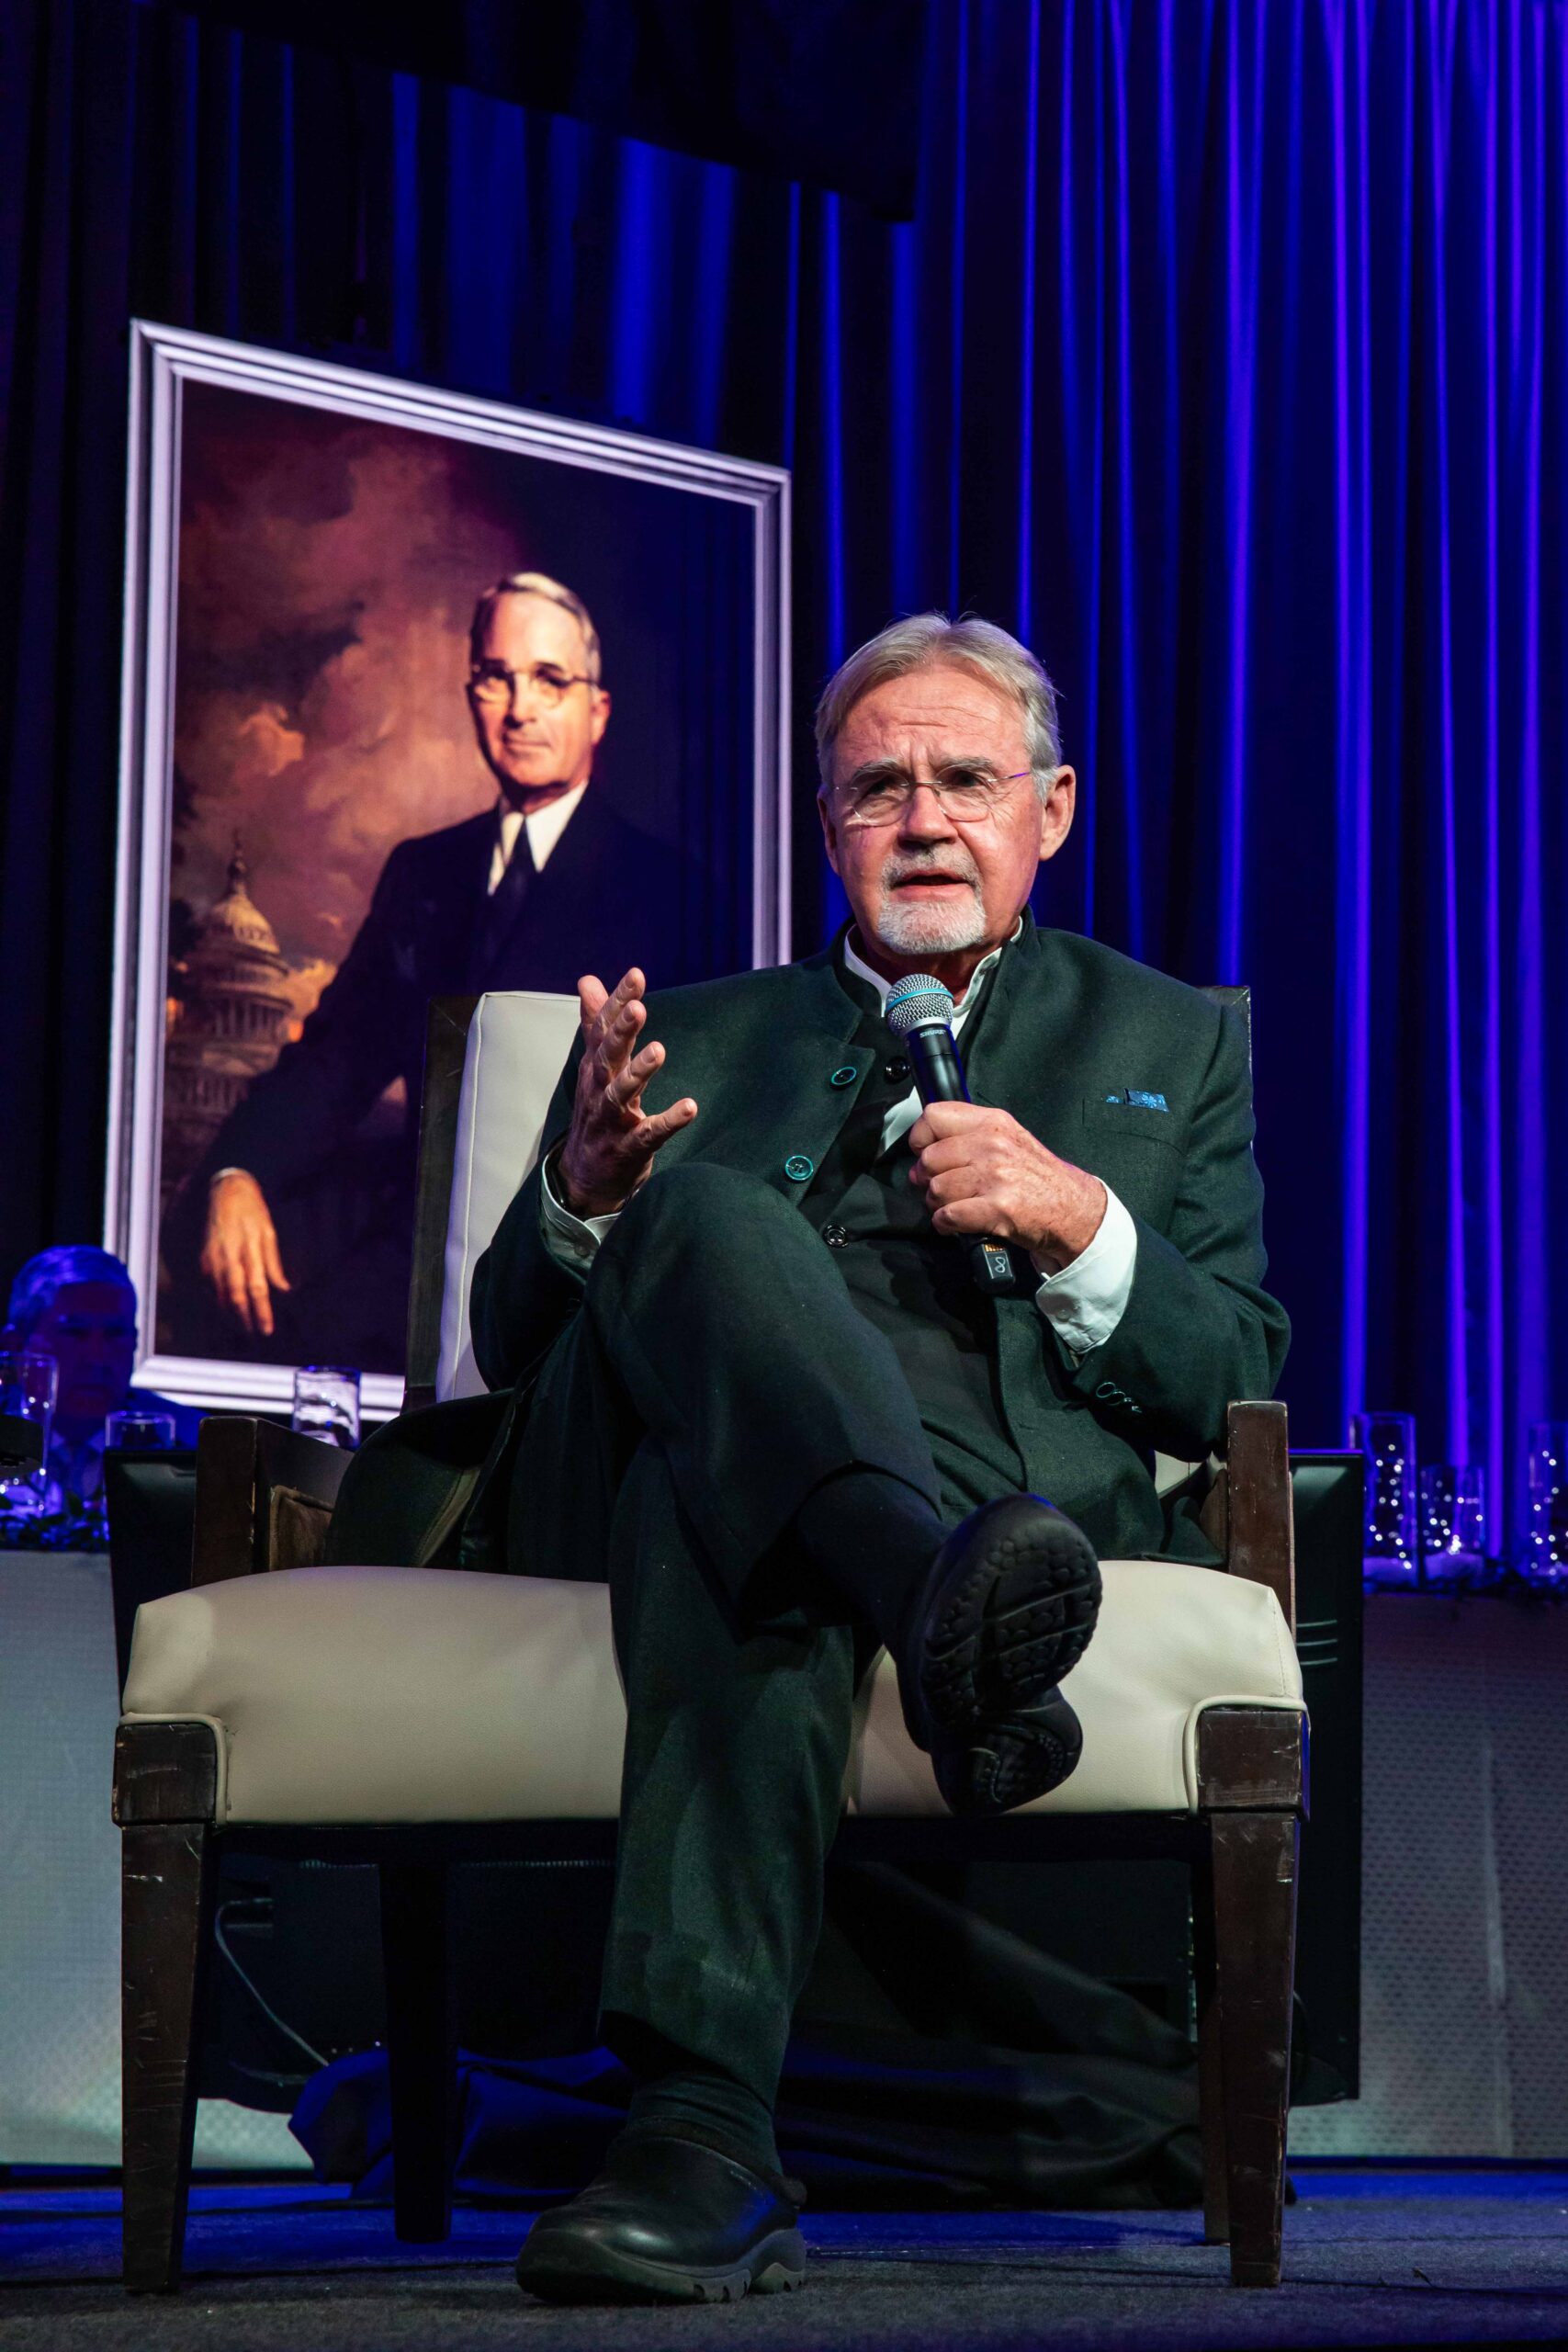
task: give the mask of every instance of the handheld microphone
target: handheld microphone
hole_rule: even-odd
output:
[[[946,987],[931,975],[913,974],[899,979],[889,991],[885,1009],[887,1023],[907,1047],[921,1102],[968,1102],[971,1098],[952,1025],[954,1001]],[[1011,1258],[1005,1245],[984,1236],[970,1242],[968,1255],[976,1287],[991,1295],[1010,1292],[1015,1287]]]

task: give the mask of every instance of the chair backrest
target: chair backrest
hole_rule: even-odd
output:
[[[484,1385],[473,1360],[468,1304],[473,1272],[510,1201],[538,1157],[548,1102],[578,1027],[577,997],[519,991],[435,1001],[431,1010],[421,1129],[414,1264],[411,1293],[407,1404],[482,1394]]]
[[[1234,1011],[1239,1016],[1247,1036],[1250,1069],[1251,1046],[1251,991],[1248,984],[1207,984],[1200,990],[1223,1009]]]
[[[435,1000],[431,1006],[422,1111],[413,1267],[411,1286],[406,1404],[481,1394],[468,1329],[468,1300],[473,1272],[513,1195],[538,1157],[548,1102],[578,1025],[576,996],[520,991]],[[1250,1034],[1249,990],[1216,985],[1204,992],[1239,1012]],[[1196,1466],[1161,1461],[1159,1483],[1163,1492]]]

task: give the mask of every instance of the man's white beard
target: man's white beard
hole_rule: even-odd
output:
[[[877,940],[885,948],[900,955],[959,953],[979,944],[985,936],[987,919],[977,886],[968,905],[925,900],[918,890],[904,892],[890,888],[883,890],[875,928]]]

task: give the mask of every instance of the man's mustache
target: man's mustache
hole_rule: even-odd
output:
[[[950,853],[933,853],[927,855],[905,855],[890,863],[883,869],[882,883],[885,889],[895,888],[904,880],[934,874],[978,888],[980,882],[978,870],[972,857],[956,858]]]

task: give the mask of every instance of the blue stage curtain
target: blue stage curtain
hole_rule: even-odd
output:
[[[814,946],[840,904],[815,848],[808,707],[830,663],[894,613],[930,604],[981,609],[1031,639],[1062,684],[1066,743],[1085,781],[1081,824],[1040,891],[1039,910],[1195,980],[1246,978],[1254,986],[1259,1125],[1276,1283],[1297,1321],[1286,1385],[1300,1442],[1335,1444],[1362,1402],[1416,1409],[1427,1457],[1483,1461],[1517,1523],[1525,1423],[1567,1405],[1568,922],[1563,447],[1568,437],[1568,18],[1561,0],[947,0],[931,12],[917,219],[893,227],[848,200],[618,139],[604,130],[112,0],[33,0],[13,7],[0,120],[0,379],[6,401],[0,662],[10,775],[4,812],[6,1252],[96,1229],[102,1148],[112,863],[126,317],[133,312],[307,349],[790,464],[796,477],[797,945]]]

